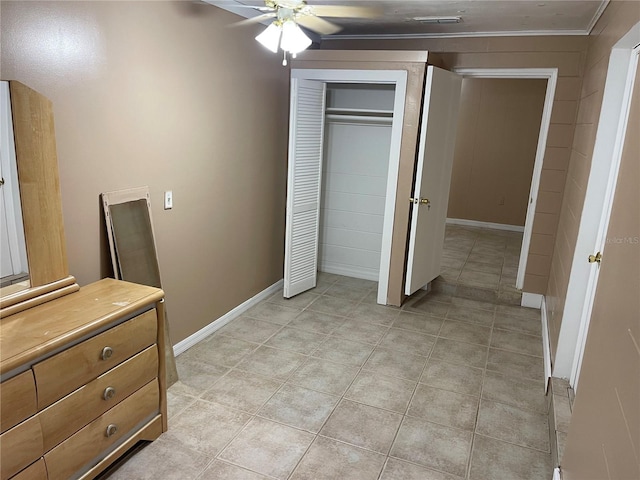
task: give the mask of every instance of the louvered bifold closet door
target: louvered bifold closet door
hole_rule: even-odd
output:
[[[285,247],[284,297],[289,298],[316,286],[318,255],[318,236],[323,145],[325,98],[325,83],[293,78],[291,89],[289,155]]]

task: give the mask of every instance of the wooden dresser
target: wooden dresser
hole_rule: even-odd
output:
[[[0,319],[0,475],[1,479],[45,479],[94,478],[139,440],[153,440],[167,429],[164,339],[164,295],[161,289],[109,279],[104,279],[61,297]]]

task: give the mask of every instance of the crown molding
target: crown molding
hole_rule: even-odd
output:
[[[416,39],[459,38],[490,37],[548,36],[588,36],[609,4],[611,0],[602,0],[592,18],[584,29],[568,30],[532,30],[467,32],[445,33],[388,34],[336,34],[319,36],[322,41],[339,40],[393,40]],[[229,0],[202,0],[205,2],[245,18],[255,17],[263,13],[258,10],[237,2],[230,3]],[[259,23],[267,26],[272,19],[267,19]]]
[[[355,35],[334,35],[322,36],[322,41],[331,40],[390,40],[413,39],[455,38],[484,37],[508,37],[531,36],[584,36],[589,35],[590,30],[531,30],[527,31],[501,31],[479,32],[438,33],[410,34],[377,34]]]

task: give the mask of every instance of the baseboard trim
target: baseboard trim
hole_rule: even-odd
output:
[[[176,357],[204,339],[264,299],[268,297],[283,287],[283,279],[282,279],[252,297],[198,331],[173,346],[174,354]]]
[[[541,309],[542,305],[543,295],[523,292],[521,302],[521,306],[529,308]]]
[[[542,296],[541,309],[542,334],[543,350],[543,359],[545,380],[545,393],[548,390],[552,373],[552,368],[550,350],[548,319],[545,296]]]
[[[447,218],[446,221],[447,224],[467,226],[474,227],[491,229],[511,231],[523,233],[526,227],[522,226],[512,225],[478,221],[473,220],[463,219]]]

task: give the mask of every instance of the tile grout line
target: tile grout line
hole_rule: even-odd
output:
[[[375,346],[367,357],[359,367],[358,371],[354,376],[352,380],[349,384],[344,391],[341,396],[339,396],[337,401],[331,410],[318,429],[318,431],[313,433],[314,434],[314,438],[296,463],[296,464],[291,471],[287,478],[291,478],[299,467],[304,458],[311,448],[317,441],[318,437],[321,437],[320,433],[328,421],[331,416],[342,402],[345,398],[345,395],[353,384],[360,373],[364,365],[368,359],[372,355],[375,350]],[[338,327],[335,327],[328,335],[327,333],[327,338],[310,353],[309,356],[310,357],[319,349],[321,345],[327,341],[332,335]],[[292,372],[287,379],[282,384],[277,391],[281,391],[280,390],[302,365]],[[358,305],[360,305],[369,294],[368,292],[361,301],[357,303],[355,307],[351,309],[348,313],[352,313]],[[337,282],[332,283],[320,296],[322,296],[333,286],[337,285]],[[318,299],[316,299],[307,306],[303,311],[310,307]],[[348,314],[340,317],[342,317],[349,320]],[[382,340],[383,336],[378,340],[378,344]],[[290,425],[287,425],[293,428],[297,428]],[[267,400],[263,406],[269,401]],[[329,297],[331,295],[324,295]],[[330,361],[325,359],[321,360]],[[312,358],[318,358],[317,356]],[[316,391],[312,389],[308,390]],[[330,436],[325,438],[331,438]],[[337,439],[331,439],[337,441]],[[305,386],[301,388],[306,388]],[[319,393],[324,393],[323,391]],[[335,362],[339,364],[341,363]]]
[[[388,451],[386,455],[379,452],[333,438],[323,436],[321,432],[331,416],[344,400],[360,404],[367,407],[378,408],[391,413],[398,414],[398,412],[368,405],[346,397],[349,391],[363,371],[368,371],[363,368],[391,329],[395,321],[402,311],[399,309],[393,320],[389,325],[385,325],[386,329],[385,334],[380,337],[367,357],[359,366],[358,370],[330,414],[327,417],[318,431],[313,443],[316,441],[319,436],[326,438],[358,448],[364,448],[365,450],[375,452],[375,453],[385,455],[385,459],[377,478],[379,479],[383,473],[390,457],[390,453],[398,433],[404,421],[405,415],[403,415],[397,428],[393,439],[390,443]],[[362,305],[369,294],[366,294],[349,313],[352,313],[359,307],[358,306]],[[289,477],[291,477],[304,457],[303,455]],[[428,356],[420,376],[420,378],[428,361]],[[414,394],[419,382],[419,378],[414,389]],[[410,399],[405,410],[405,414],[410,404]],[[380,375],[387,376],[382,374],[377,374]]]
[[[391,452],[396,442],[401,429],[405,422],[406,418],[408,418],[408,412],[412,402],[415,397],[416,392],[420,385],[420,380],[424,374],[426,368],[431,358],[436,342],[434,342],[423,366],[415,386],[411,395],[408,401],[401,419],[400,423],[397,428],[393,439],[391,442],[385,463],[385,466],[389,458],[395,458],[391,456]]]
[[[469,479],[471,474],[473,455],[478,426],[480,411],[482,404],[483,397],[488,364],[489,362],[489,355],[492,341],[495,322],[496,311],[493,315],[493,320],[489,337],[487,349],[487,355],[482,373],[482,381],[480,387],[480,394],[478,400],[478,404],[475,423],[472,435],[472,441],[469,454],[467,469],[465,478]]]
[[[215,456],[211,463],[217,459],[224,460],[220,458],[220,454],[222,454],[225,450],[247,427],[249,423],[257,418],[264,418],[258,416],[259,411],[279,392],[286,383],[289,378],[306,362],[304,362],[291,372],[284,380],[279,378],[275,380],[280,381],[280,386],[262,403],[250,417],[248,421],[243,425],[233,437],[232,439],[228,441],[225,445]],[[294,468],[293,468],[291,474],[296,469],[299,463],[307,452],[317,437],[317,434],[307,447]],[[261,345],[266,347],[265,343],[274,335],[272,335],[255,349],[251,352],[245,355],[243,359],[247,357],[260,348]],[[306,310],[316,299],[314,300],[304,307],[296,317]],[[239,465],[233,464],[241,468],[246,468],[246,467]],[[280,331],[285,327],[283,325],[276,333]],[[296,428],[288,425],[284,425],[291,428]],[[265,474],[259,472],[254,472],[263,475]],[[236,365],[242,362],[242,358]],[[248,372],[251,373],[255,375],[255,372]],[[310,357],[310,355],[306,355],[304,356]],[[275,423],[283,424],[279,422],[275,422]],[[304,431],[306,430],[299,429],[298,430]],[[275,478],[268,475],[265,476]],[[267,378],[274,378],[272,377],[264,377]],[[274,421],[269,419],[268,421]],[[254,470],[248,469],[250,471]],[[234,464],[230,462],[228,463]]]
[[[297,371],[299,367],[290,373],[285,380],[279,379],[281,378],[275,379],[272,377],[264,376],[265,378],[269,378],[281,382],[280,386],[263,402],[261,406],[257,408],[255,412],[250,414],[247,412],[240,410],[236,410],[249,415],[249,418],[230,440],[226,442],[224,446],[220,448],[219,452],[207,463],[203,469],[198,475],[199,478],[211,464],[213,464],[216,460],[225,461],[225,460],[219,457],[231,443],[247,428],[248,424],[252,422],[256,418],[263,418],[258,416],[258,413],[262,407],[272,399],[281,389],[285,385],[287,380]],[[232,367],[222,376],[214,381],[210,388],[206,389],[202,392],[198,398],[199,399],[207,392],[211,390],[219,380],[227,375],[231,371],[235,368],[247,357],[256,351],[262,346],[268,347],[265,343],[283,329],[286,324],[284,324],[270,336],[261,343],[257,344],[257,347],[252,350],[253,351],[247,353]],[[232,462],[226,462],[228,463],[252,472],[264,475],[264,474],[259,472],[255,472],[252,470],[240,465],[235,464]],[[262,377],[264,375],[257,374],[254,372],[248,372],[248,373]],[[312,302],[301,310],[300,313],[304,312],[309,305],[311,305]],[[313,442],[313,440],[305,451],[305,455],[308,449]],[[223,332],[219,332],[223,336],[225,336]],[[223,405],[221,406],[225,408],[229,408]],[[268,475],[264,476],[275,478]],[[240,371],[244,371],[245,370],[237,369]],[[231,410],[235,410],[235,409],[230,408]],[[242,339],[240,339],[246,341],[248,340]],[[301,367],[304,363],[300,365]],[[268,301],[269,299],[264,300]]]
[[[336,404],[323,423],[317,433],[314,433],[314,438],[305,452],[300,458],[300,460],[291,472],[289,476],[293,475],[299,464],[313,444],[314,444],[319,436],[324,436],[319,434],[322,428],[323,428],[327,421],[340,403],[344,400],[352,401],[356,403],[361,403],[356,400],[352,400],[346,397],[347,393],[352,386],[359,375],[364,371],[365,371],[364,366],[371,357],[378,347],[384,347],[381,343],[391,331],[392,328],[396,328],[403,331],[411,331],[413,330],[403,328],[394,324],[404,309],[398,309],[398,311],[391,323],[383,325],[373,322],[373,324],[384,327],[384,333],[380,335],[375,344],[374,343],[362,342],[363,343],[373,347],[373,348],[365,360],[358,366],[358,370],[352,380],[339,398]],[[288,350],[285,348],[280,348],[269,345],[266,345],[266,343],[285,328],[293,320],[291,320],[284,324],[280,324],[280,328],[278,329],[270,336],[252,350],[248,352],[232,367],[223,367],[230,369],[217,379],[214,382],[210,388],[205,390],[205,392],[209,390],[221,379],[228,375],[230,371],[237,367],[238,364],[242,362],[242,360],[253,353],[261,346],[277,349],[302,355],[308,358],[315,358],[332,363],[344,364],[319,357],[313,357],[313,355],[323,343],[332,337],[337,338],[342,338],[346,340],[353,341],[347,337],[342,337],[334,333],[339,328],[339,326],[332,329],[329,333],[325,334],[326,338],[312,349],[309,353],[304,354],[293,350]],[[390,455],[391,450],[397,438],[398,433],[404,421],[408,416],[408,411],[412,401],[420,384],[420,380],[424,374],[426,368],[431,360],[437,338],[448,338],[446,337],[441,337],[442,330],[445,322],[448,319],[446,313],[442,318],[437,334],[433,335],[422,332],[419,333],[432,336],[436,339],[429,352],[423,365],[415,387],[405,410],[405,414],[402,414],[402,418],[390,447],[386,455],[385,461],[380,472],[379,477],[381,476],[384,469],[388,462]],[[337,281],[334,281],[324,292],[320,294],[299,312],[294,318],[296,318],[305,311],[314,311],[309,308],[316,301],[323,296],[334,298],[342,298],[340,297],[333,297],[325,292],[333,285],[337,285]],[[278,379],[281,383],[277,390],[263,404],[263,406],[270,401],[273,396],[279,392],[282,388],[291,378],[306,362],[305,362],[292,371],[284,380]],[[359,321],[350,316],[358,306],[362,305],[370,294],[370,292],[357,302],[355,307],[353,307],[347,314],[338,316],[347,320]],[[487,372],[488,358],[488,353],[485,362],[485,368],[483,369],[481,389],[479,400],[479,405],[481,400],[484,386],[484,381]],[[491,345],[491,339],[492,339],[495,320],[496,310],[494,305],[493,315],[494,317],[494,321],[492,325],[489,343],[487,346],[487,353]],[[255,417],[262,418],[264,417],[258,417],[258,409],[255,414],[252,415],[248,423]],[[332,439],[338,442],[350,445],[348,442],[344,442],[336,439]],[[228,443],[219,451],[222,452],[227,447]],[[470,451],[469,458],[469,468],[472,455]],[[177,415],[187,408],[188,406],[183,408]],[[245,424],[240,431],[244,430],[247,424]],[[375,373],[373,374],[387,376],[384,374],[379,374]],[[277,423],[281,423],[274,420],[269,420]],[[294,427],[287,425],[293,428],[300,429],[299,427]],[[300,330],[309,332],[308,330],[300,329]],[[483,325],[474,323],[473,324],[482,326]],[[290,326],[290,328],[297,328],[294,326]],[[474,427],[473,435],[475,435],[475,429]],[[356,445],[353,447],[362,448]],[[477,425],[477,415],[476,417],[476,427]],[[357,344],[361,341],[356,340]],[[471,452],[473,448],[473,444],[472,443]],[[522,333],[526,334],[526,332],[517,332]],[[403,311],[409,312],[407,309]],[[325,312],[317,312],[321,314]],[[321,332],[313,332],[317,334]],[[456,342],[460,340],[452,340]],[[468,342],[460,342],[464,344]],[[256,375],[263,376],[259,374],[253,374]],[[449,309],[450,305],[446,308]],[[411,313],[417,313],[416,311]],[[329,315],[335,315],[334,313]],[[320,393],[326,393],[325,391]],[[373,408],[379,408],[378,406]],[[301,430],[309,432],[303,429]],[[331,438],[330,436],[325,438]],[[409,463],[413,463],[410,460]],[[420,463],[415,465],[421,465]],[[308,389],[313,391],[313,389]],[[381,408],[383,410],[387,409]],[[467,472],[469,475],[469,470]],[[343,321],[342,325],[344,325]]]
[[[328,438],[335,441],[349,445],[352,445],[347,442],[342,442],[338,439],[334,439],[331,437],[325,437],[321,435],[321,432],[333,414],[341,403],[345,400],[345,396],[362,371],[364,366],[375,350],[376,347],[379,343],[384,337],[384,335],[380,337],[380,338],[365,360],[363,360],[362,364],[358,366],[358,370],[349,384],[344,390],[342,394],[338,399],[336,403],[322,423],[318,430],[314,435],[314,438],[303,454],[298,461],[295,466],[287,477],[289,479],[293,476],[308,452],[311,448],[316,442],[319,437]],[[358,302],[357,302],[355,308],[354,306],[348,313],[353,313],[358,306],[361,305],[364,300],[369,294],[369,292]],[[340,327],[335,328],[328,335],[329,338],[335,330]],[[359,448],[364,448],[353,444],[352,446]],[[337,282],[334,282],[333,286],[337,285]],[[319,346],[313,351],[315,352],[319,348]],[[384,468],[384,464],[382,468],[380,476]],[[350,317],[344,316],[348,319]],[[374,453],[380,453],[379,451]],[[389,327],[387,331],[391,328]]]

